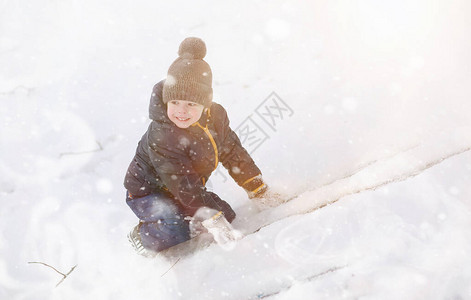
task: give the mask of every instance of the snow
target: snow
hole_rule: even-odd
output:
[[[375,1],[254,1],[220,2],[209,0],[195,3],[142,1],[3,1],[0,5],[0,209],[0,299],[315,299],[471,299],[471,186],[471,142],[470,21],[466,14],[471,7],[467,1],[397,1],[389,4]],[[149,259],[135,255],[125,236],[138,221],[126,204],[123,177],[140,138],[148,126],[148,103],[153,85],[163,78],[177,54],[179,44],[187,35],[203,37],[209,50],[205,59],[213,70],[214,100],[224,105],[235,129],[250,116],[264,132],[263,141],[252,153],[270,186],[284,195],[300,195],[285,205],[256,214],[245,193],[229,178],[226,170],[219,168],[207,185],[239,212],[233,226],[249,234],[261,225],[267,225],[238,242],[229,252],[215,245],[175,263],[161,258]],[[269,126],[257,114],[257,108],[274,91],[293,112]],[[77,268],[56,288],[63,276],[45,266],[27,262],[44,262],[66,274],[76,264]],[[311,209],[332,203],[318,210]]]

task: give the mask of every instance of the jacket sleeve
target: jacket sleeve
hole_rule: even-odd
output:
[[[231,176],[237,184],[245,189],[250,198],[255,197],[265,191],[267,187],[262,178],[261,170],[256,165],[250,155],[242,145],[236,133],[230,128],[229,119],[226,112],[222,106],[219,106],[221,110],[221,124],[222,128],[223,142],[220,160]]]
[[[235,218],[235,213],[232,209],[229,204],[222,200],[215,194],[207,191],[203,184],[201,177],[193,168],[191,160],[187,154],[183,145],[179,141],[178,135],[174,134],[168,134],[164,140],[161,128],[155,128],[154,130],[150,130],[148,138],[149,156],[154,167],[163,184],[167,187],[170,192],[181,204],[184,208],[187,214],[192,215],[201,207],[209,207],[223,212],[227,220],[230,222]]]

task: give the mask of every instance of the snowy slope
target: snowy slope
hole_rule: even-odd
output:
[[[395,1],[389,4],[372,1],[233,1],[174,2],[138,1],[7,1],[0,2],[0,275],[0,299],[258,299],[466,299],[471,298],[471,229],[471,101],[471,78],[469,2],[464,1]],[[152,84],[163,78],[177,51],[179,41],[188,36],[201,36],[209,46],[206,59],[213,69],[215,100],[227,108],[234,129],[251,114],[269,137],[252,155],[272,187],[288,195],[300,195],[288,204],[256,215],[249,211],[250,203],[243,191],[221,172],[214,175],[208,185],[240,213],[235,225],[242,231],[251,232],[260,225],[268,225],[240,241],[231,251],[212,246],[175,264],[161,259],[150,260],[135,255],[125,237],[137,220],[124,201],[123,177],[139,139],[148,125],[147,108]],[[256,107],[274,91],[294,112],[271,129],[253,115]],[[77,264],[77,268],[55,289],[62,276],[50,268],[31,261],[45,262],[65,273]],[[335,202],[317,211],[308,212],[315,206]]]
[[[466,296],[470,291],[469,287],[462,284],[471,280],[469,271],[453,274],[457,265],[467,266],[471,260],[466,254],[471,244],[465,232],[471,222],[469,210],[461,210],[466,207],[451,197],[437,196],[430,192],[437,188],[430,188],[430,174],[443,172],[444,166],[438,166],[414,179],[408,179],[441,161],[449,155],[435,156],[423,152],[424,148],[418,147],[390,158],[379,160],[365,167],[354,174],[329,185],[304,193],[289,203],[253,216],[247,220],[234,223],[239,229],[247,231],[259,226],[261,220],[266,224],[279,220],[240,241],[234,249],[227,252],[215,246],[180,263],[173,269],[178,279],[184,282],[193,282],[192,277],[202,276],[204,279],[186,285],[187,290],[186,296],[196,295],[195,299],[216,299],[223,296],[236,299],[254,299],[284,292],[288,294],[306,281],[322,281],[324,277],[332,277],[334,273],[339,273],[340,282],[335,283],[340,287],[345,286],[334,299],[344,294],[352,298],[374,294],[376,299],[395,299],[407,297],[408,293],[417,293],[419,299],[428,299],[439,295],[439,300],[450,292]],[[365,266],[377,268],[377,264],[372,266],[378,258],[384,265],[377,272],[396,268],[403,271],[404,279],[392,278],[401,290],[394,290],[387,286],[378,287],[374,284],[359,290],[356,284],[370,275]],[[425,288],[431,284],[448,280],[450,276],[462,281],[451,291],[446,289],[435,291]],[[454,154],[459,157],[454,164],[468,162],[464,174],[469,173],[470,146]],[[392,191],[393,195],[407,189],[411,195],[404,200],[385,196]],[[338,199],[338,203],[306,215],[306,211]],[[391,182],[406,180],[406,183],[386,185],[380,174],[388,174]],[[416,163],[413,154],[420,154],[431,159]],[[380,280],[386,281],[389,276],[397,276],[399,271],[393,270],[393,274],[379,275]],[[444,264],[431,261],[443,255],[449,260]],[[367,195],[363,197],[349,195],[362,192]],[[383,207],[374,202],[378,197]],[[452,186],[455,191],[465,187]],[[429,188],[417,191],[417,186]],[[302,214],[291,217],[286,217],[293,213]],[[445,198],[452,203],[444,205]],[[378,188],[377,192],[364,192]],[[373,213],[369,207],[377,208]],[[416,268],[425,269],[417,273]],[[251,262],[243,264],[246,259]],[[202,284],[206,289],[200,290]],[[352,285],[352,290],[346,287]]]

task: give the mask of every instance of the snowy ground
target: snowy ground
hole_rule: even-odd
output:
[[[196,2],[116,1],[22,1],[0,0],[0,275],[0,299],[306,299],[471,299],[471,111],[470,4],[466,1],[394,1],[389,4],[376,1],[209,1]],[[158,258],[151,260],[135,255],[125,237],[137,220],[124,201],[123,177],[139,139],[148,125],[147,106],[153,84],[164,77],[181,41],[188,36],[201,36],[209,46],[206,60],[213,69],[215,100],[227,108],[234,129],[251,115],[269,138],[252,153],[271,186],[287,194],[300,194],[291,203],[246,219],[248,200],[222,169],[207,184],[239,211],[238,228],[248,232],[260,224],[271,224],[241,240],[231,252],[212,246],[175,264]],[[271,128],[253,112],[273,91],[293,110]],[[27,262],[44,262],[65,273],[77,264],[77,268],[56,288],[62,276],[46,266]],[[320,210],[308,212],[313,206],[335,201]]]

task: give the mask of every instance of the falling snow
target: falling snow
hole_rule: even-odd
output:
[[[27,4],[10,0],[2,2],[0,17],[0,203],[0,299],[37,300],[52,299],[161,299],[391,299],[470,299],[471,229],[471,135],[471,83],[468,74],[471,50],[470,29],[466,14],[471,7],[467,1],[393,1],[388,4],[376,1],[300,1],[263,3],[259,1],[226,2],[209,0],[182,8],[180,3],[147,1],[137,4],[119,0],[111,5],[94,1],[33,1]],[[253,119],[270,137],[252,155],[269,186],[283,195],[297,195],[289,204],[257,214],[248,197],[221,166],[206,185],[237,210],[236,228],[250,233],[261,224],[268,225],[238,242],[230,252],[214,245],[178,262],[140,257],[133,250],[125,237],[138,221],[126,203],[123,178],[140,138],[149,125],[148,108],[153,84],[167,77],[168,66],[176,59],[179,42],[187,36],[201,36],[209,49],[205,59],[213,70],[214,101],[225,106],[234,129],[274,90],[295,113],[274,131],[257,118]],[[56,289],[59,273],[30,261],[42,261],[64,272],[78,266]],[[322,209],[307,213],[312,207],[335,201]]]

